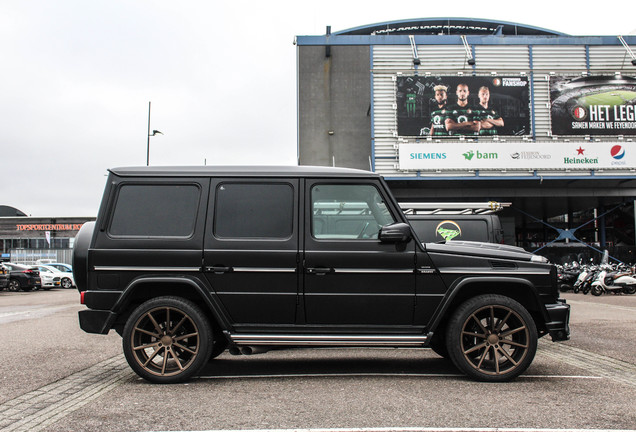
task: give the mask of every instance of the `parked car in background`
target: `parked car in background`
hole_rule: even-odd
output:
[[[53,262],[53,263],[44,264],[46,265],[57,269],[62,272],[67,272],[72,273],[72,267],[70,264],[62,263],[57,263]]]
[[[4,266],[9,269],[9,276],[10,278],[8,288],[11,291],[16,291],[21,290],[26,291],[30,291],[41,287],[41,280],[39,270],[36,268],[19,264],[11,263],[4,263]]]
[[[40,274],[41,282],[41,288],[45,290],[50,290],[51,288],[60,287],[61,285],[61,277],[59,276],[60,272],[56,271],[52,268],[47,269],[46,266],[36,265],[38,266],[34,266],[39,270]]]
[[[52,277],[56,279],[57,283],[52,284],[56,287],[69,288],[75,287],[75,281],[73,278],[73,273],[63,272],[52,266],[48,265],[37,265],[38,270],[40,270],[40,275],[42,278],[42,288],[46,287],[45,286],[44,281],[45,278]]]
[[[4,289],[8,286],[9,282],[9,272],[7,268],[5,267],[0,262],[0,290]]]
[[[49,263],[51,264],[46,264],[46,266],[54,268],[58,270],[64,274],[61,277],[61,286],[64,288],[71,288],[76,286],[72,272],[72,266],[68,264],[64,263]]]

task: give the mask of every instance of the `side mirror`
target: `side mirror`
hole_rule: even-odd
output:
[[[403,223],[396,223],[388,225],[382,226],[379,232],[379,238],[380,242],[393,243],[409,242],[412,238],[412,234],[410,225]]]

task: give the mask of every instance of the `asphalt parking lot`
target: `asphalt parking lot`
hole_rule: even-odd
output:
[[[354,428],[488,428],[609,429],[634,430],[636,423],[636,296],[613,296],[592,297],[579,294],[564,294],[572,306],[572,340],[561,344],[542,339],[535,361],[525,374],[509,384],[488,384],[469,381],[448,362],[428,350],[400,349],[314,349],[270,352],[251,356],[232,356],[227,352],[209,363],[200,376],[185,384],[163,386],[144,383],[129,369],[121,353],[121,339],[113,332],[106,336],[85,334],[77,326],[78,294],[75,290],[53,290],[46,292],[19,293],[0,292],[0,331],[6,346],[0,364],[0,431],[115,431],[222,430]]]

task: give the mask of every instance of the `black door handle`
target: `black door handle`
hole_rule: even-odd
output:
[[[212,267],[207,267],[205,268],[206,272],[212,272],[216,274],[220,274],[232,272],[233,268],[232,267],[220,266],[210,266]]]
[[[306,271],[309,274],[324,275],[328,273],[334,273],[336,269],[332,268],[307,268]]]

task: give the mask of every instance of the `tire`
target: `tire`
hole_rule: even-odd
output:
[[[186,381],[200,370],[207,362],[213,347],[213,334],[209,321],[199,307],[190,301],[179,297],[157,297],[146,302],[135,309],[128,319],[123,331],[123,350],[130,367],[141,377],[153,383],[174,383]]]
[[[513,299],[499,295],[490,294],[475,297],[466,301],[456,309],[447,325],[446,344],[451,360],[462,372],[479,381],[492,382],[502,382],[511,380],[525,371],[531,363],[536,353],[538,337],[535,323],[526,309]]]
[[[67,289],[69,289],[73,286],[71,281],[70,278],[64,277],[61,281],[61,287]]]
[[[623,290],[624,293],[627,294],[632,295],[636,293],[636,286],[632,285],[625,287]]]
[[[19,281],[15,279],[10,279],[7,289],[9,291],[18,291],[21,289]]]
[[[601,296],[603,292],[603,290],[601,287],[597,286],[593,286],[591,289],[591,294],[595,296]]]

